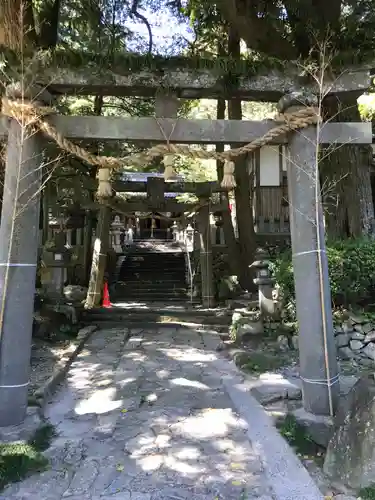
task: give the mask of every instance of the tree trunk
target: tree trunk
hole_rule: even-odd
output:
[[[254,181],[249,175],[248,164],[248,157],[242,156],[235,161],[235,178],[237,186],[235,189],[236,211],[239,238],[240,256],[240,270],[239,279],[242,287],[249,290],[253,288],[253,284],[249,267],[253,260],[255,249],[255,237],[252,202]],[[240,59],[240,40],[237,34],[231,29],[229,33],[228,52],[229,57]],[[228,117],[232,120],[242,120],[242,105],[240,100],[233,99],[228,102]]]
[[[107,254],[109,246],[109,232],[111,209],[106,206],[101,206],[99,212],[92,261],[90,278],[88,287],[88,291],[85,304],[85,309],[90,309],[100,305],[103,289],[105,272],[106,268]]]
[[[322,151],[321,168],[321,174],[322,196],[324,204],[327,237],[332,238],[359,237],[367,236],[372,237],[374,233],[373,225],[374,215],[374,207],[372,193],[370,172],[372,160],[372,153],[371,146],[362,146],[346,144],[341,146],[332,146]],[[324,120],[339,121],[360,121],[356,100],[345,103],[339,101],[335,98],[326,98],[323,104]]]
[[[35,29],[34,19],[31,0],[0,0],[0,46],[3,46],[21,55],[27,47],[29,48],[36,44],[37,40]]]
[[[229,208],[229,198],[228,193],[221,193],[221,201],[226,204],[227,209],[222,212],[223,229],[225,242],[228,252],[230,272],[234,275],[239,275],[239,268],[238,264],[240,260],[239,250],[236,239],[231,214]],[[225,108],[226,104],[224,99],[218,99],[217,104],[217,119],[225,119]],[[218,182],[221,183],[223,176],[223,162],[219,160],[216,161]],[[216,144],[216,152],[224,152],[224,144]]]

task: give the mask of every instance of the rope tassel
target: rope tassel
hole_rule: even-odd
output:
[[[176,173],[174,169],[173,162],[174,164],[174,156],[169,154],[170,155],[165,155],[163,161],[165,167],[164,174],[164,180],[167,181],[176,178]]]
[[[97,177],[99,182],[98,185],[97,195],[99,199],[103,199],[112,197],[112,188],[110,180],[111,172],[111,170],[107,168],[99,168]]]
[[[235,188],[237,184],[236,183],[234,176],[235,165],[233,161],[230,161],[226,160],[224,164],[223,171],[223,178],[221,183],[221,187],[228,190],[231,190]]]

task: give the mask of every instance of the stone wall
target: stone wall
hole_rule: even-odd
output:
[[[364,366],[375,366],[375,322],[364,316],[347,312],[334,315],[334,332],[337,348],[338,358],[345,360],[354,360],[358,363]],[[298,349],[298,336],[296,323],[289,323],[276,318],[260,319],[259,312],[256,307],[246,307],[233,309],[232,322],[229,333],[233,340],[241,341],[250,338],[254,335],[264,335],[270,337],[277,337],[278,342],[282,350],[289,349]]]
[[[375,323],[366,317],[350,313],[345,313],[342,318],[335,318],[335,334],[336,344],[338,348],[338,354],[341,359],[354,359],[362,365],[371,366],[375,364]]]

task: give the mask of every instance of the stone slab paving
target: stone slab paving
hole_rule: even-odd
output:
[[[252,407],[252,397],[240,391],[238,373],[228,360],[219,359],[214,347],[218,341],[213,335],[186,328],[164,328],[150,332],[115,328],[97,331],[72,366],[66,382],[47,409],[47,416],[57,429],[58,435],[47,452],[51,469],[6,489],[0,498],[12,500],[186,500],[257,500],[318,499],[322,497],[297,459],[287,462],[283,441],[271,427],[265,427],[260,406]],[[274,458],[267,456],[270,450],[273,456],[283,455],[274,467]],[[266,442],[262,443],[263,432],[268,432]],[[257,421],[252,427],[250,412]]]

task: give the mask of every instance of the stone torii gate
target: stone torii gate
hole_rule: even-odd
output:
[[[316,141],[322,144],[370,144],[372,140],[371,125],[364,123],[328,123],[321,127],[318,137],[315,125],[276,139],[273,143],[289,145],[288,184],[291,218],[291,233],[299,331],[300,365],[305,409],[315,414],[328,415],[335,411],[339,389],[336,355],[333,332],[330,289],[323,231],[323,216],[316,172]],[[42,133],[24,134],[30,128],[15,119],[2,119],[0,130],[0,138],[7,136],[8,140],[3,206],[0,231],[0,294],[1,305],[0,326],[0,426],[20,423],[24,419],[27,403],[34,295],[38,245],[39,197],[42,167],[44,160]],[[154,118],[132,118],[52,116],[48,119],[61,135],[71,139],[163,142],[166,134],[171,143],[205,144],[218,143],[231,144],[249,142],[263,135],[276,125],[273,121],[178,120],[169,118],[160,118],[157,124]],[[281,110],[286,112],[305,105],[315,105],[314,98],[293,94],[282,99]]]

